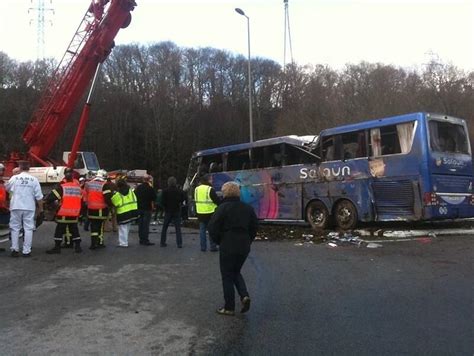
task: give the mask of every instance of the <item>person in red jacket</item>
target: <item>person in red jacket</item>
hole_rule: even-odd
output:
[[[3,179],[4,173],[5,168],[3,164],[0,163],[0,226],[3,226],[8,227],[9,222],[10,218],[10,214],[8,206],[8,193],[4,184],[5,183]],[[6,251],[5,250],[5,248],[0,248],[0,252]]]
[[[73,178],[73,169],[67,167],[64,172],[65,178],[46,198],[46,203],[51,204],[59,202],[59,208],[56,214],[56,220],[57,224],[54,236],[55,246],[51,249],[45,252],[49,254],[57,254],[61,253],[61,243],[64,235],[70,235],[74,244],[75,253],[81,253],[82,249],[80,245],[81,240],[78,228],[78,219],[80,214],[82,201],[82,194],[79,182]]]
[[[0,163],[0,225],[4,225],[8,226],[9,222],[10,215],[8,203],[8,193],[4,183],[5,183],[3,179],[5,169],[3,164]]]

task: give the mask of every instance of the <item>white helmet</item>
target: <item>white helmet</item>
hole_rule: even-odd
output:
[[[5,167],[1,162],[0,164],[0,170],[4,170],[5,168]]]
[[[96,177],[104,179],[107,179],[107,172],[103,169],[99,169],[96,174]]]

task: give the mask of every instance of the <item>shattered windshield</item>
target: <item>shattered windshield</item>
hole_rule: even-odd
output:
[[[431,150],[440,152],[469,154],[468,136],[464,126],[449,122],[432,120],[429,122],[430,142]]]

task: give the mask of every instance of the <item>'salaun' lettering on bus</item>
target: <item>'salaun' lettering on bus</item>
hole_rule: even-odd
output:
[[[466,164],[462,161],[452,158],[443,157],[442,159],[442,163],[443,165],[447,165],[457,167],[464,167],[465,165]]]
[[[349,166],[342,166],[344,167],[321,168],[300,168],[300,179],[314,179],[323,178],[340,177],[351,176],[351,171]]]

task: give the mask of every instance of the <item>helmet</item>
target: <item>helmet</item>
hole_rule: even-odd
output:
[[[65,167],[64,174],[64,175],[69,174],[73,174],[74,172],[74,170],[72,168],[68,167],[66,169]]]
[[[5,168],[5,167],[1,162],[0,164],[0,170],[4,170]]]
[[[96,174],[96,178],[97,177],[105,179],[107,178],[107,172],[105,170],[101,169],[99,169]]]

